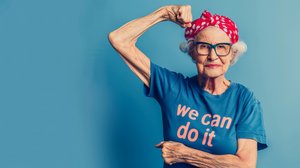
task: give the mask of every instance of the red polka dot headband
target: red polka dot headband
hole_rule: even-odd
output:
[[[211,13],[206,10],[202,13],[201,17],[193,21],[191,27],[186,28],[185,32],[185,36],[186,40],[193,40],[196,35],[202,30],[209,26],[214,26],[218,27],[226,33],[230,39],[232,43],[233,44],[237,42],[239,38],[237,26],[236,25],[232,20],[225,16],[221,16],[216,14],[215,15],[211,15]]]

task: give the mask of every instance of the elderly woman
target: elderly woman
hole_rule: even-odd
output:
[[[146,96],[153,97],[159,102],[162,110],[164,140],[155,146],[161,149],[165,167],[176,167],[180,168],[199,167],[256,167],[257,151],[267,147],[261,104],[250,90],[241,84],[226,79],[225,75],[230,65],[234,64],[238,58],[246,49],[245,43],[239,41],[238,29],[233,21],[226,16],[213,15],[207,11],[203,12],[199,19],[192,21],[191,6],[183,6],[172,5],[162,7],[148,15],[131,21],[109,34],[109,39],[112,45],[129,67],[144,84]],[[186,77],[179,73],[173,72],[154,63],[142,52],[135,45],[137,39],[149,28],[162,21],[173,21],[185,29],[186,42],[180,45],[181,50],[188,53],[195,64],[198,74],[191,77]]]

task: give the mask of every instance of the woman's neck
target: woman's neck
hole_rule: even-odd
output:
[[[228,87],[229,87],[230,83],[231,82],[227,80],[224,75],[214,78],[207,78],[202,76],[198,74],[197,81],[198,79],[198,84],[205,90],[211,94],[215,95],[219,95],[225,92]]]

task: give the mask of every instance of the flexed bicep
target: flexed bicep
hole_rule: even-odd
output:
[[[183,6],[173,5],[162,7],[150,14],[146,16],[130,21],[114,31],[110,33],[108,37],[110,42],[115,49],[121,56],[122,58],[132,71],[143,81],[145,85],[149,87],[150,73],[150,60],[142,51],[137,48],[135,44],[138,39],[144,32],[157,23],[168,20],[174,22],[178,24],[182,27],[189,27],[192,25],[189,23],[192,19],[191,12],[191,8],[189,5]]]

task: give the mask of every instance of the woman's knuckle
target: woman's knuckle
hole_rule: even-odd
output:
[[[166,158],[163,160],[167,163],[170,163],[172,161],[168,158]]]

